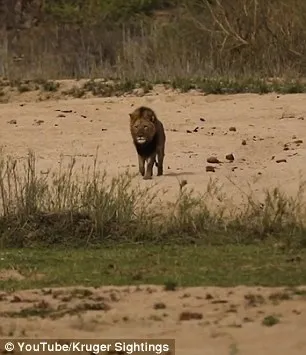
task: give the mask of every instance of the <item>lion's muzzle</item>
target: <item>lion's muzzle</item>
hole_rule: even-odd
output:
[[[144,144],[146,142],[146,138],[142,136],[138,136],[136,139],[137,143],[140,144]]]

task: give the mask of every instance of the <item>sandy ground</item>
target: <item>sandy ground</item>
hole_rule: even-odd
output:
[[[206,288],[197,287],[166,291],[160,287],[153,286],[107,287],[94,289],[76,288],[33,290],[1,294],[0,308],[1,337],[52,338],[56,340],[64,339],[141,339],[145,341],[152,339],[175,339],[176,354],[209,355],[228,355],[241,354],[256,355],[261,354],[270,355],[305,354],[306,346],[305,332],[306,322],[306,309],[305,288],[304,295],[278,289],[235,287],[231,289],[210,287]],[[263,320],[270,316],[278,320],[277,324],[270,326],[262,324]],[[33,309],[41,314],[45,314],[44,319],[33,315]],[[32,315],[25,318],[25,314]]]
[[[142,186],[157,185],[157,189],[166,189],[168,193],[162,195],[164,199],[171,199],[178,195],[179,180],[186,179],[189,187],[201,192],[206,191],[208,180],[213,179],[229,199],[242,197],[241,190],[261,196],[262,191],[266,188],[280,187],[290,195],[295,195],[306,171],[305,158],[306,113],[303,94],[281,95],[271,94],[262,96],[251,94],[224,96],[206,96],[197,93],[179,94],[161,89],[145,97],[135,97],[72,99],[52,101],[28,102],[31,93],[25,93],[19,97],[19,101],[1,105],[0,116],[1,144],[7,153],[19,158],[25,157],[29,147],[34,150],[39,161],[38,166],[42,172],[58,168],[60,154],[67,158],[76,156],[78,166],[91,165],[98,146],[98,160],[101,169],[105,169],[110,176],[127,169],[136,173],[138,169],[137,156],[130,137],[128,113],[139,105],[147,105],[153,108],[164,124],[167,136],[164,176],[154,177],[152,181],[138,181]],[[216,157],[223,163],[217,164],[209,164],[206,159],[212,156]],[[206,172],[206,165],[215,166],[215,172]],[[233,154],[235,160],[231,162],[225,159],[227,154]],[[236,131],[232,131],[230,127],[235,127]]]
[[[178,94],[168,91],[157,90],[154,94],[142,97],[97,98],[31,102],[30,93],[26,93],[17,100],[0,105],[0,121],[1,143],[7,153],[21,159],[25,158],[28,147],[37,153],[39,169],[42,173],[50,168],[58,168],[61,153],[66,157],[76,155],[79,165],[91,163],[99,145],[98,160],[111,176],[130,167],[132,173],[137,171],[137,157],[130,138],[128,113],[139,105],[147,105],[153,108],[165,125],[167,137],[165,164],[165,175],[149,181],[138,180],[142,186],[156,183],[159,188],[167,188],[168,192],[163,198],[173,199],[178,189],[178,179],[186,179],[189,186],[199,191],[205,191],[208,180],[215,177],[229,198],[234,197],[239,200],[241,190],[248,191],[249,187],[259,196],[263,189],[279,186],[290,195],[295,195],[306,170],[305,129],[306,121],[305,95],[263,95],[206,96],[194,93]],[[66,314],[65,310],[71,309],[84,300],[74,296],[53,295],[57,292],[30,291],[14,294],[2,294],[0,304],[1,313],[0,326],[2,336],[55,337],[93,338],[100,337],[176,338],[176,353],[193,355],[254,354],[306,354],[306,301],[298,295],[274,305],[267,297],[276,290],[241,288],[232,289],[196,288],[167,292],[153,286],[149,287],[117,289],[94,289],[92,295],[85,298],[87,302],[99,303],[104,302],[110,306],[109,310],[93,310],[77,315]],[[44,308],[62,309],[63,315],[55,320],[49,315],[45,318],[16,318],[2,313],[28,307]],[[273,314],[280,318],[280,323],[269,328],[261,324],[263,318]],[[222,163],[216,165],[215,172],[206,172],[207,160],[211,156],[216,156]],[[245,296],[250,293],[263,295],[265,302],[252,302]],[[179,320],[183,311],[194,312],[197,319]],[[224,157],[231,152],[236,160],[229,162]]]

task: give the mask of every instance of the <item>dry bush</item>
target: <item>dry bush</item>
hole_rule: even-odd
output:
[[[31,152],[24,163],[5,156],[0,156],[0,245],[7,247],[16,247],[42,245],[59,245],[74,246],[113,243],[130,243],[187,244],[194,243],[217,244],[252,244],[264,241],[279,241],[290,248],[305,246],[305,223],[304,184],[295,198],[290,198],[277,189],[267,191],[264,201],[257,201],[253,196],[248,195],[245,204],[238,209],[229,204],[225,195],[212,180],[199,196],[180,184],[176,201],[165,204],[158,199],[158,191],[153,192],[151,187],[143,188],[133,182],[135,177],[127,172],[110,179],[105,172],[99,170],[95,159],[92,167],[83,167],[81,175],[75,172],[75,157],[66,167],[61,164],[59,170],[42,175],[37,172],[35,155]]]
[[[274,0],[197,0],[187,2],[181,1],[174,10],[163,15],[147,16],[139,16],[123,22],[117,22],[103,18],[87,23],[66,23],[49,19],[37,26],[19,31],[13,29],[1,35],[3,45],[1,49],[0,75],[15,79],[23,77],[43,77],[47,79],[102,77],[135,80],[146,78],[152,81],[161,81],[183,78],[187,79],[211,76],[293,77],[305,75],[306,3],[302,0],[290,0],[286,1]]]
[[[306,22],[305,12],[306,8],[306,2],[299,0],[291,0],[285,1],[273,0],[268,2],[264,0],[239,0],[235,1],[225,0],[217,0],[211,1],[199,0],[197,11],[189,6],[186,11],[189,15],[189,20],[194,24],[202,38],[209,39],[213,54],[212,59],[214,67],[219,67],[222,72],[247,74],[254,73],[260,76],[282,76],[286,73],[298,74],[306,71],[304,56],[306,47],[302,38],[306,38],[305,26]]]

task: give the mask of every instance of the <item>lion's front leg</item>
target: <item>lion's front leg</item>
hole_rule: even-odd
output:
[[[139,168],[139,172],[143,177],[145,174],[145,160],[142,156],[138,155]]]
[[[144,180],[152,179],[153,171],[153,165],[154,167],[156,152],[155,154],[150,156],[148,159],[147,167],[146,172],[144,178]]]

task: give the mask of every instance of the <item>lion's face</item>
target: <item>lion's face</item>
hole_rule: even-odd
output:
[[[149,142],[153,139],[156,132],[156,128],[154,124],[154,123],[146,119],[140,118],[136,120],[131,124],[131,132],[134,139],[138,144],[144,144]]]

